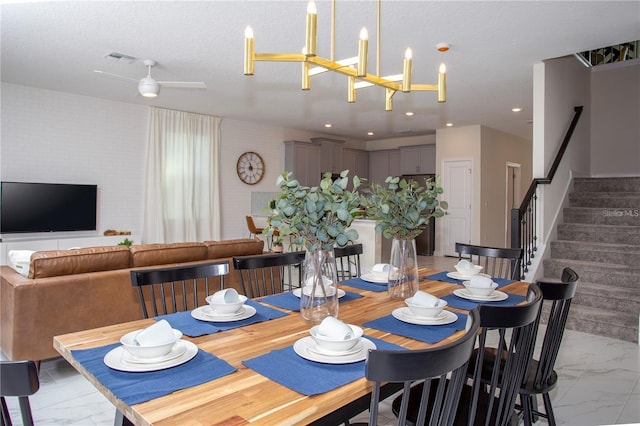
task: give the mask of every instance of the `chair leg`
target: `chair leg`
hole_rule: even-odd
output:
[[[124,416],[120,410],[116,409],[116,413],[114,421],[114,426],[134,426],[133,422],[132,422],[125,416]]]
[[[0,425],[3,426],[12,426],[11,417],[10,419],[8,408],[4,397],[0,397],[0,404],[1,410]]]
[[[33,426],[33,420],[30,406],[28,397],[24,396],[25,397],[18,397],[20,408],[24,426]]]
[[[524,425],[527,426],[532,426],[532,412],[531,399],[532,399],[530,395],[520,395]]]
[[[547,419],[550,426],[555,426],[556,422],[552,406],[550,397],[548,393],[544,393],[543,396],[543,400]]]

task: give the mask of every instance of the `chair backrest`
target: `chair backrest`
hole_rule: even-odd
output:
[[[33,420],[30,406],[28,396],[32,395],[38,391],[40,386],[37,367],[35,361],[0,361],[0,403],[2,414],[2,424],[10,426],[12,424],[8,409],[5,401],[5,397],[18,397],[21,411],[22,421],[25,426],[29,425],[33,425]]]
[[[566,267],[562,271],[561,282],[549,282],[541,281],[537,283],[541,290],[543,297],[543,304],[545,308],[540,310],[539,321],[546,322],[546,329],[542,344],[539,350],[538,356],[534,356],[536,366],[526,379],[530,383],[524,384],[528,388],[541,388],[549,381],[552,375],[562,339],[572,299],[575,295],[578,278],[578,274],[570,268]]]
[[[337,266],[338,280],[341,281],[358,277],[361,275],[360,256],[363,252],[363,247],[361,243],[346,246],[341,248],[337,247],[334,248],[334,254]]]
[[[250,298],[254,298],[277,293],[295,288],[301,286],[302,276],[301,264],[305,261],[305,251],[294,252],[280,253],[234,257],[233,260],[234,269],[238,271],[244,295]]]
[[[455,249],[458,254],[460,259],[467,256],[471,262],[484,267],[482,272],[490,275],[495,278],[519,279],[520,270],[520,266],[523,250],[520,248],[501,248],[471,245],[462,243],[455,243]]]
[[[467,406],[461,406],[457,413],[465,419],[462,423],[505,425],[510,423],[513,419],[515,405],[521,384],[526,374],[533,352],[537,328],[537,321],[542,299],[542,292],[536,284],[530,284],[525,303],[514,306],[496,306],[488,304],[478,304],[481,331],[478,338],[478,344],[469,367],[469,373],[473,380],[472,385],[468,387],[466,396],[463,400]]]
[[[229,274],[229,262],[223,261],[210,263],[189,265],[174,267],[134,270],[130,272],[132,285],[137,288],[139,299],[141,306],[143,318],[190,310],[205,304],[205,297],[224,287],[224,275]]]
[[[473,350],[480,323],[478,310],[474,309],[469,314],[465,334],[454,342],[443,346],[420,350],[373,350],[369,352],[365,370],[365,377],[374,383],[371,399],[369,425],[377,425],[378,402],[380,398],[380,388],[383,383],[404,383],[398,415],[398,425],[405,425],[410,398],[411,386],[414,382],[424,380],[419,407],[411,407],[418,410],[416,425],[428,424],[432,425],[451,424],[455,416],[466,375],[467,365]],[[424,421],[429,411],[428,422]],[[445,380],[449,374],[449,381]]]
[[[252,235],[257,236],[255,235],[260,234],[263,232],[263,228],[260,228],[256,227],[255,223],[252,216],[246,216],[246,220],[248,229],[250,234],[250,238]]]

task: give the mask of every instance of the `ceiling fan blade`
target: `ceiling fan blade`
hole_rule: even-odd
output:
[[[136,79],[116,74],[114,74],[98,70],[94,70],[94,72],[102,76],[123,80],[130,81],[138,83],[140,79]]]
[[[157,81],[157,83],[164,87],[185,88],[206,89],[207,87],[204,82],[188,82],[168,81]]]

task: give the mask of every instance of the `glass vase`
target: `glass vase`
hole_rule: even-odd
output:
[[[408,239],[394,238],[392,242],[388,283],[388,293],[391,298],[398,299],[405,299],[411,297],[417,292],[419,285],[417,256],[415,238]]]
[[[303,277],[300,302],[300,311],[303,319],[313,324],[319,324],[325,317],[329,316],[338,317],[337,272],[337,268],[333,250],[328,250],[318,249],[312,252],[306,250],[305,260],[303,266]]]

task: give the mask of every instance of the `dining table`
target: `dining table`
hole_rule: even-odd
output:
[[[231,425],[340,424],[368,408],[372,385],[364,376],[364,361],[339,365],[318,363],[290,355],[296,343],[309,336],[310,324],[304,321],[294,306],[268,304],[269,299],[256,299],[253,304],[273,314],[266,320],[235,327],[212,328],[210,332],[183,332],[183,338],[192,347],[197,347],[198,357],[209,357],[214,364],[205,364],[197,369],[194,359],[179,366],[148,373],[117,371],[105,366],[102,357],[118,348],[121,337],[127,333],[148,327],[158,319],[144,319],[56,336],[53,342],[55,349],[79,372],[103,394],[127,420],[136,425]],[[396,330],[394,325],[406,325],[391,315],[406,306],[403,300],[391,299],[383,285],[370,283],[358,278],[342,282],[338,287],[348,295],[339,304],[339,319],[346,323],[361,326],[365,336],[380,349],[422,349],[450,343],[463,335],[464,325],[442,337],[432,339]],[[464,288],[461,281],[449,278],[447,271],[419,268],[419,289],[449,301],[447,309],[462,318],[477,304],[455,296],[454,292]],[[518,281],[502,281],[499,290],[509,295],[511,303],[519,303],[524,299],[529,283]],[[193,367],[196,385],[188,383],[173,390],[164,386],[189,375]],[[383,397],[393,394],[400,388],[389,384]],[[341,367],[350,369],[348,379],[340,379]],[[429,329],[439,332],[441,326],[421,326],[418,332]],[[323,382],[334,379],[336,383],[322,389]],[[216,368],[221,368],[221,374],[208,375]],[[309,363],[310,370],[306,370],[299,362]],[[314,366],[327,370],[313,370]],[[287,380],[294,380],[289,387]]]

